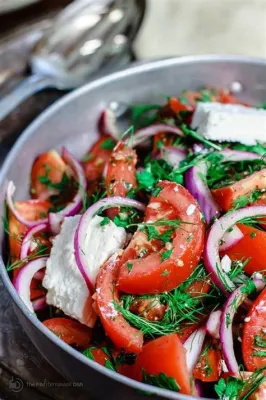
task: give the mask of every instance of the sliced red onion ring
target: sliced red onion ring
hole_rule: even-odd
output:
[[[223,159],[222,162],[227,162],[232,161],[230,162],[246,161],[251,160],[260,159],[263,157],[262,156],[256,153],[243,151],[237,150],[227,149],[225,149],[221,151],[218,153],[223,155]]]
[[[23,301],[31,312],[34,312],[33,306],[31,301],[30,298],[30,288],[31,282],[34,276],[38,271],[46,266],[47,259],[46,257],[42,257],[31,261],[23,267],[20,270],[18,274],[13,283],[15,288]]]
[[[134,136],[128,139],[127,142],[129,144],[133,147],[140,145],[141,143],[145,141],[149,138],[159,133],[170,133],[178,135],[183,137],[184,135],[183,131],[180,128],[165,124],[155,124],[144,128],[137,131]]]
[[[208,271],[211,275],[214,282],[220,289],[227,293],[235,289],[235,284],[231,281],[226,273],[222,270],[220,257],[219,256],[219,246],[223,237],[227,230],[241,220],[247,217],[266,216],[266,206],[251,206],[249,207],[233,211],[224,215],[220,219],[215,221],[211,227],[208,236],[204,252],[204,258],[205,266]]]
[[[103,135],[111,136],[111,137],[117,141],[120,139],[119,134],[120,133],[118,127],[116,123],[116,117],[114,113],[111,109],[107,108],[102,111],[102,112],[99,118],[98,123],[98,131]]]
[[[11,181],[8,183],[6,197],[8,206],[12,212],[19,222],[28,227],[33,227],[42,223],[50,223],[50,227],[53,233],[59,233],[60,224],[64,217],[76,215],[82,207],[82,200],[84,196],[87,184],[85,176],[84,171],[81,165],[71,153],[63,146],[62,157],[64,161],[68,164],[75,173],[78,183],[78,191],[74,198],[64,209],[57,213],[50,213],[48,218],[36,220],[37,221],[29,221],[23,218],[16,209],[13,199],[15,188],[14,183]]]
[[[222,347],[222,351],[225,362],[228,369],[230,373],[235,375],[239,375],[239,368],[238,363],[235,356],[234,349],[232,328],[233,322],[234,317],[238,308],[248,296],[250,294],[245,283],[234,290],[234,292],[230,296],[227,301],[224,308],[221,318],[220,335]],[[257,291],[261,291],[265,286],[265,281],[256,279],[253,281]]]
[[[192,375],[194,369],[197,363],[202,350],[203,343],[206,335],[206,329],[204,328],[199,328],[189,336],[189,338],[185,341],[184,346],[187,352],[186,353],[186,358],[188,370],[191,375]]]
[[[197,397],[203,398],[201,397],[203,397],[203,393],[202,382],[200,380],[196,380],[195,383],[195,390]]]
[[[9,208],[19,222],[24,225],[31,228],[42,223],[46,223],[48,222],[48,218],[41,219],[33,221],[29,221],[22,217],[16,208],[13,200],[13,196],[15,192],[16,189],[14,184],[13,181],[10,181],[7,186],[6,199]]]
[[[73,200],[62,210],[56,213],[49,213],[48,217],[51,231],[56,234],[59,233],[61,223],[64,217],[73,216],[77,214],[81,210],[82,206],[82,200],[83,200],[87,185],[85,176],[84,171],[81,165],[71,153],[63,146],[62,154],[62,158],[71,168],[75,173],[77,179],[78,185],[78,190]]]
[[[212,337],[216,339],[219,339],[220,337],[219,330],[220,332],[220,323],[222,312],[223,311],[218,310],[217,311],[213,311],[210,315],[207,321],[206,326],[207,333]]]
[[[46,297],[44,296],[40,298],[33,301],[32,300],[32,304],[34,311],[39,311],[45,308],[46,308],[47,304],[46,301]]]
[[[194,166],[188,170],[185,174],[185,185],[188,190],[192,195],[198,202],[201,210],[205,217],[207,224],[208,224],[212,221],[214,217],[219,217],[221,209],[220,208],[214,199],[210,191],[204,178],[207,174],[207,167],[206,163],[202,162]]]
[[[20,259],[22,260],[26,259],[29,254],[31,251],[32,244],[34,243],[33,238],[33,236],[37,233],[44,231],[48,229],[48,224],[46,223],[40,223],[40,224],[33,227],[28,230],[25,235],[22,241],[20,255]]]
[[[222,244],[219,249],[220,251],[224,251],[235,245],[238,242],[244,237],[244,235],[240,229],[239,229],[236,225],[231,228],[233,229],[229,231],[231,232],[226,232],[224,235],[222,240]]]
[[[166,146],[162,148],[159,155],[159,158],[164,160],[170,165],[174,168],[176,168],[178,167],[180,162],[186,158],[187,152],[183,149],[178,148],[173,146]]]
[[[90,270],[87,259],[84,254],[82,250],[82,246],[84,242],[84,238],[86,235],[86,229],[92,218],[96,215],[99,210],[108,208],[126,206],[135,208],[141,211],[145,211],[145,206],[141,203],[135,200],[127,198],[116,196],[102,199],[94,204],[84,213],[80,219],[74,238],[74,251],[76,262],[81,273],[83,277],[86,282],[90,292],[94,292],[94,283],[92,278],[90,274]]]
[[[187,171],[185,175],[185,184],[190,193],[195,197],[198,202],[208,224],[211,222],[214,217],[218,217],[220,214],[220,208],[213,197],[210,190],[207,185],[206,178],[208,170],[206,162],[201,162],[194,166]],[[260,159],[262,157],[255,153],[233,150],[229,149],[225,149],[218,153],[224,156],[221,162],[233,161],[234,162],[240,161]]]

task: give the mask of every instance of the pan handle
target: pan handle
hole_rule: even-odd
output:
[[[18,106],[22,103],[28,98],[34,94],[46,88],[55,87],[54,81],[49,77],[44,76],[40,75],[33,75],[26,78],[16,87],[12,91],[12,92],[7,95],[0,100],[0,122],[4,119]]]

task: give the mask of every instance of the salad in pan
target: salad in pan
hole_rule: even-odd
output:
[[[226,90],[205,89],[197,92],[184,91],[181,96],[168,98],[163,106],[155,104],[132,106],[132,125],[121,135],[111,109],[103,110],[98,121],[99,137],[81,161],[63,146],[61,154],[52,149],[33,160],[30,179],[30,200],[14,201],[15,182],[8,182],[4,223],[9,245],[7,268],[16,290],[30,311],[36,314],[43,324],[62,340],[96,362],[130,378],[180,393],[222,399],[266,399],[266,290],[265,286],[266,216],[266,110],[243,103]]]

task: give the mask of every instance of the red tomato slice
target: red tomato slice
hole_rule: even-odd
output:
[[[178,331],[177,335],[183,345],[185,342],[194,331],[199,328],[199,324],[197,323],[192,324],[183,326],[179,332]]]
[[[65,318],[52,318],[43,322],[43,324],[57,336],[66,343],[70,345],[75,345],[81,348],[88,348],[91,338],[92,330],[86,326],[77,321]]]
[[[106,361],[110,361],[110,358],[102,348],[92,348],[91,347],[90,352],[92,356],[94,361],[103,366],[107,365],[106,364]]]
[[[118,355],[119,357],[119,352],[115,350],[112,351],[110,350],[112,354],[113,359],[114,357],[116,370],[118,373],[131,378],[134,379],[133,370],[134,366],[130,364],[126,364],[118,365],[116,363],[116,359]],[[106,362],[111,362],[110,357],[102,348],[95,348],[97,347],[89,349],[94,361],[101,365],[106,367]]]
[[[32,221],[37,220],[47,215],[49,209],[51,205],[48,201],[36,200],[29,200],[27,201],[16,202],[15,205],[17,209],[21,216],[27,220]],[[8,225],[9,233],[9,238],[10,254],[13,261],[19,259],[21,246],[21,242],[23,235],[27,232],[28,228],[20,223],[14,216],[13,214],[10,214],[9,219],[9,227]]]
[[[186,365],[186,352],[180,340],[176,334],[170,334],[151,341],[145,345],[144,344],[143,350],[137,357],[134,367],[135,377],[138,381],[142,381],[143,370],[148,374],[155,375],[164,374],[169,378],[175,379],[177,384],[180,388],[180,392],[184,394],[191,394],[190,377]]]
[[[42,200],[46,200],[52,195],[57,194],[57,191],[54,189],[50,189],[44,184],[40,182],[40,177],[45,177],[49,178],[50,182],[54,184],[61,182],[63,176],[67,171],[67,166],[59,154],[54,150],[50,150],[48,153],[44,153],[37,157],[33,164],[31,172],[31,194],[33,198],[38,198]]]
[[[248,371],[252,372],[262,367],[266,367],[266,289],[264,289],[257,298],[254,302],[245,319],[242,338],[242,352],[244,363]]]
[[[45,296],[47,291],[42,287],[41,282],[41,281],[34,279],[33,279],[30,286],[30,297],[31,301],[33,301],[43,296]],[[20,268],[16,269],[19,270],[19,269]],[[15,269],[14,272],[16,271]]]
[[[136,179],[136,170],[137,156],[135,151],[124,143],[120,141],[116,146],[113,151],[107,167],[106,182],[107,191],[109,196],[120,196],[125,197],[130,189],[137,186]]]
[[[245,104],[245,105],[247,104],[242,102],[229,92],[224,90],[225,89],[221,89],[219,90],[218,91],[219,94],[216,100],[218,102],[225,104]]]
[[[119,303],[118,293],[116,285],[117,273],[119,258],[115,260],[109,259],[101,269],[96,282],[96,289],[95,296],[97,312],[98,313],[107,336],[111,339],[117,348],[123,349],[127,352],[137,353],[142,350],[143,340],[143,336],[142,332],[130,326],[119,311],[114,308],[114,302]]]
[[[228,211],[230,209],[234,206],[234,201],[238,199],[238,198],[242,196],[246,196],[256,190],[266,189],[266,169],[262,169],[261,171],[256,172],[245,178],[231,185],[227,186],[217,189],[212,190],[212,193],[218,203],[224,211]]]
[[[219,380],[222,371],[221,368],[221,352],[218,348],[218,344],[212,343],[208,340],[203,349],[202,353],[196,366],[193,372],[193,377],[204,382],[215,382]]]
[[[230,248],[220,255],[227,254],[231,260],[245,260],[250,257],[249,261],[244,268],[244,270],[247,274],[251,275],[255,272],[257,272],[265,270],[265,260],[266,238],[266,232],[246,225],[238,224],[238,226],[244,235],[242,239]]]
[[[109,160],[113,150],[112,141],[108,136],[104,136],[99,139],[96,142],[89,151],[87,156],[85,156],[83,163],[85,174],[89,184],[88,186],[89,190],[89,194],[93,194],[97,189],[98,184],[102,177],[106,163]]]
[[[193,297],[197,296],[202,295],[202,297],[209,292],[211,285],[207,281],[203,281],[199,280],[200,281],[195,281],[191,283],[187,289],[184,291],[191,293],[189,294]]]
[[[201,214],[197,203],[191,195],[184,187],[173,182],[165,181],[161,181],[158,186],[162,188],[157,197],[151,197],[149,204],[147,207],[144,221],[154,222],[167,217],[168,220],[179,219],[187,223],[176,229],[173,235],[172,252],[170,251],[167,257],[163,261],[163,256],[167,250],[164,244],[159,240],[152,240],[149,244],[145,232],[137,231],[134,236],[132,242],[125,251],[121,261],[121,266],[117,284],[120,291],[134,294],[157,293],[173,290],[189,276],[198,263],[203,250],[204,240],[204,226],[201,218]],[[170,228],[168,226],[157,228],[161,235]]]
[[[173,135],[164,133],[163,132],[155,135],[153,141],[153,148],[152,153],[154,156],[157,155],[160,150],[161,146],[162,143],[164,147],[165,146],[172,146],[176,139]]]
[[[179,99],[175,97],[171,97],[169,100],[169,105],[171,110],[175,112],[174,113],[178,114],[179,113],[182,111],[193,111],[193,109],[190,104],[183,104]]]

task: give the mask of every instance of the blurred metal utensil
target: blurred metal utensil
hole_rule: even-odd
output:
[[[78,0],[61,12],[53,25],[35,47],[31,55],[30,65],[34,75],[27,78],[9,94],[0,101],[0,121],[4,119],[12,110],[33,94],[45,88],[54,87],[60,90],[72,89],[85,83],[91,79],[115,68],[128,61],[132,41],[140,25],[143,16],[145,3],[138,0],[86,0]]]

